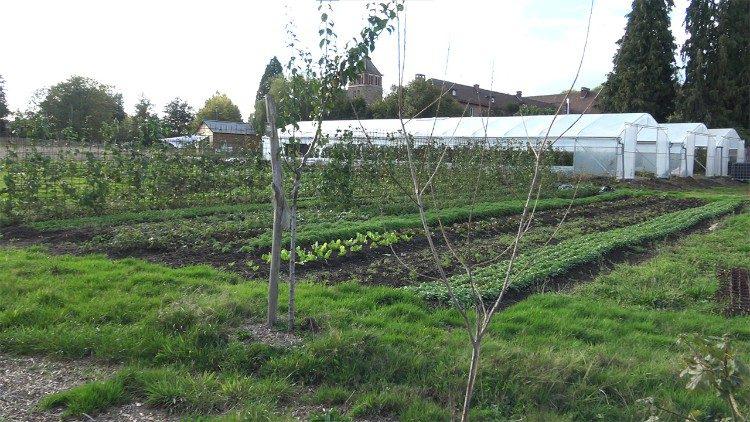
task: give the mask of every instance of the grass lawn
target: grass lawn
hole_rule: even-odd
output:
[[[173,269],[133,259],[111,260],[103,256],[51,256],[42,248],[0,249],[0,352],[123,363],[123,369],[110,379],[80,386],[44,399],[43,406],[66,406],[70,414],[92,413],[125,402],[142,401],[185,414],[247,420],[288,419],[292,409],[304,405],[332,406],[347,417],[384,415],[404,420],[448,420],[460,403],[469,348],[457,312],[427,303],[407,290],[347,283],[331,286],[303,282],[298,288],[299,318],[313,318],[322,329],[319,333],[303,332],[304,345],[290,349],[269,346],[238,329],[243,323],[263,321],[266,285],[201,266]],[[688,392],[679,376],[681,348],[676,344],[678,334],[696,332],[712,336],[730,332],[746,361],[750,360],[750,317],[723,318],[715,299],[717,267],[750,267],[750,241],[739,233],[750,233],[750,212],[726,218],[718,229],[706,234],[694,234],[674,244],[659,247],[654,258],[638,265],[625,264],[567,292],[536,294],[498,314],[483,352],[483,364],[475,397],[474,420],[493,420],[524,416],[532,420],[641,420],[647,417],[636,400],[652,395],[660,405],[686,412],[697,407],[712,417],[729,413],[712,392]]]

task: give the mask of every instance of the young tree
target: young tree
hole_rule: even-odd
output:
[[[255,103],[262,102],[265,96],[270,91],[271,83],[276,77],[283,76],[283,67],[275,55],[266,66],[264,73],[262,76],[256,95]]]
[[[680,90],[676,112],[680,120],[703,122],[711,126],[715,119],[715,100],[712,96],[711,89],[712,82],[708,78],[710,68],[715,57],[716,41],[716,4],[714,0],[692,0],[686,11],[685,28],[689,36],[681,50],[682,57],[685,64],[685,80]]]
[[[648,112],[658,121],[664,121],[674,110],[677,83],[674,55],[676,47],[670,28],[669,12],[673,6],[673,0],[633,0],[624,35],[618,42],[619,49],[615,56],[613,70],[608,75],[600,103],[606,112]]]
[[[162,120],[165,132],[170,136],[180,136],[188,133],[191,124],[195,118],[195,115],[192,108],[188,103],[177,97],[171,101],[164,107]]]
[[[280,240],[282,208],[288,211],[290,237],[288,329],[294,330],[295,322],[296,251],[297,211],[298,197],[302,182],[303,171],[310,156],[320,145],[326,142],[321,129],[321,123],[334,107],[337,95],[347,83],[354,80],[363,68],[365,58],[374,50],[376,40],[385,31],[389,32],[393,30],[392,22],[404,7],[400,0],[394,0],[378,5],[368,4],[368,23],[351,45],[347,44],[342,53],[337,47],[333,21],[330,16],[331,6],[320,3],[318,8],[320,13],[320,58],[314,61],[312,53],[299,48],[296,36],[292,32],[290,46],[296,50],[296,54],[286,66],[293,82],[298,75],[302,77],[302,81],[316,79],[315,89],[310,90],[310,83],[292,83],[282,98],[267,98],[266,103],[269,110],[267,119],[271,130],[275,131],[282,121],[293,125],[302,113],[299,109],[295,110],[295,104],[300,107],[299,99],[311,94],[313,108],[310,114],[311,120],[316,122],[317,132],[305,151],[300,150],[297,156],[292,155],[288,166],[292,173],[291,187],[288,197],[282,189],[279,177],[275,176],[279,183],[273,183],[275,213],[273,238]],[[269,277],[268,325],[272,327],[276,321],[276,312],[278,279],[274,279],[274,270]],[[280,248],[272,246],[271,268],[278,268]],[[276,134],[272,134],[272,162],[276,172],[279,160],[277,149],[273,145]],[[317,63],[317,68],[313,70],[313,63]],[[283,116],[279,110],[286,110]]]
[[[203,120],[217,120],[239,122],[243,120],[239,109],[226,94],[216,92],[212,97],[207,100],[204,105],[196,114],[194,121],[194,128],[200,125]]]
[[[39,112],[45,116],[51,124],[53,132],[60,133],[65,129],[75,133],[78,139],[97,140],[103,123],[124,119],[125,115],[121,93],[115,93],[113,87],[102,84],[92,79],[79,76],[73,76],[65,81],[57,84],[48,89],[44,98],[39,105]]]

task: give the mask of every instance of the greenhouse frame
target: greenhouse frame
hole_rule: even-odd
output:
[[[635,178],[637,156],[644,163],[643,167],[654,172],[660,177],[669,177],[669,147],[666,131],[648,113],[622,113],[615,114],[553,115],[496,117],[451,117],[404,120],[404,126],[409,135],[417,142],[430,142],[440,145],[453,145],[480,140],[487,141],[489,145],[523,147],[544,145],[559,151],[567,151],[573,154],[572,171],[576,173],[613,176],[623,179]],[[401,121],[397,119],[378,119],[374,120],[339,120],[322,122],[321,131],[332,142],[337,142],[345,132],[351,132],[353,140],[360,142],[368,142],[374,145],[386,145],[395,138],[402,137]],[[288,126],[280,135],[282,143],[289,143],[292,138],[301,145],[310,145],[316,133],[316,122],[303,121],[296,127]],[[270,152],[265,141],[264,154],[268,159]]]
[[[563,168],[574,173],[611,176],[621,179],[634,179],[636,171],[653,174],[661,179],[673,176],[690,177],[694,174],[695,148],[707,148],[706,175],[726,175],[729,157],[740,162],[744,161],[744,143],[733,129],[708,129],[703,123],[678,123],[660,124],[648,113],[614,113],[610,114],[592,114],[491,117],[452,117],[404,119],[403,126],[415,145],[438,145],[457,146],[484,142],[491,147],[523,148],[544,146],[559,151],[572,152],[572,165]],[[400,119],[373,119],[369,120],[339,120],[323,121],[320,129],[327,142],[311,155],[312,161],[324,159],[326,146],[341,142],[344,135],[350,133],[353,142],[378,146],[387,146],[404,139],[402,125]],[[297,143],[304,150],[311,144],[317,131],[317,122],[304,120],[296,126],[288,125],[280,134],[281,144]],[[265,158],[270,158],[268,139],[264,138],[263,153]]]

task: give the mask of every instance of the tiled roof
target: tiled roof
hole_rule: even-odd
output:
[[[485,89],[478,87],[465,85],[433,78],[428,80],[446,92],[459,102],[487,107],[489,103],[493,107],[502,108],[510,104],[523,104],[532,105],[545,108],[552,107],[549,103],[518,96]],[[491,99],[494,98],[494,103]]]

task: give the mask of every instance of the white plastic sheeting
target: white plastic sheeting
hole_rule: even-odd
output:
[[[714,136],[716,145],[715,168],[716,175],[728,176],[728,171],[729,163],[734,162],[745,162],[746,153],[745,152],[745,143],[734,129],[728,128],[721,128],[719,129],[710,129],[709,133]]]
[[[675,174],[682,177],[692,177],[694,173],[695,153],[696,145],[707,145],[709,137],[712,136],[705,125],[701,123],[669,123],[660,125],[665,128],[670,146],[670,170]]]
[[[618,114],[596,114],[552,116],[466,117],[415,119],[404,121],[405,131],[416,139],[430,139],[437,143],[450,143],[464,140],[481,139],[508,145],[520,142],[526,145],[538,145],[546,139],[556,149],[574,153],[574,172],[611,175],[626,179],[634,179],[636,156],[641,148],[645,150],[653,149],[655,155],[654,172],[660,177],[669,177],[669,147],[665,130],[648,113],[623,113]],[[350,130],[354,139],[367,139],[374,144],[386,144],[391,136],[400,136],[403,131],[399,119],[378,119],[374,120],[343,120],[322,122],[321,132],[332,140]],[[315,122],[299,122],[297,129],[289,125],[280,135],[282,142],[291,137],[304,144],[309,144],[315,136],[317,129]]]

